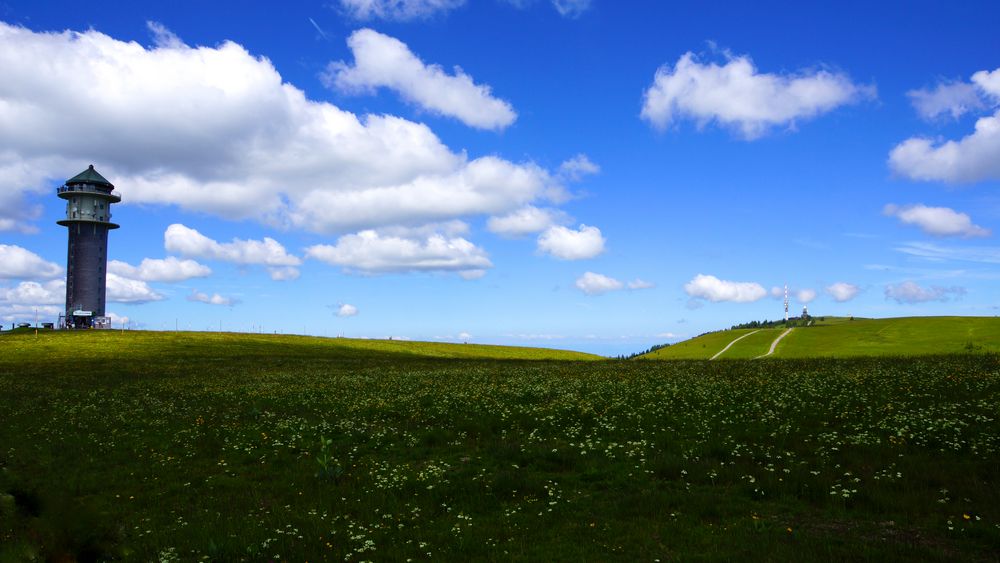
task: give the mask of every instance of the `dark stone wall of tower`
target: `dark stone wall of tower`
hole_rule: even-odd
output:
[[[67,266],[67,298],[66,309],[69,314],[76,310],[92,311],[95,317],[105,316],[107,247],[108,235],[108,227],[101,224],[79,222],[69,226],[69,236]]]

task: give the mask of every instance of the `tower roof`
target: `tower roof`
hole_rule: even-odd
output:
[[[95,170],[94,166],[91,164],[87,169],[65,182],[67,185],[74,184],[80,184],[84,183],[107,186],[112,188],[115,187],[111,183]]]

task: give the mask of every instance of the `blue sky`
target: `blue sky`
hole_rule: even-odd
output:
[[[109,309],[118,321],[149,329],[236,330],[550,346],[616,355],[751,320],[780,318],[783,306],[773,289],[789,285],[794,314],[806,303],[815,316],[997,315],[1000,301],[1000,41],[994,29],[1000,10],[993,2],[838,3],[819,8],[780,3],[612,2],[601,0],[337,0],[271,5],[267,3],[0,2],[0,167],[6,204],[0,212],[0,318],[7,323],[57,315],[64,297],[65,229],[54,224],[65,211],[53,188],[93,163],[122,194],[109,244]]]

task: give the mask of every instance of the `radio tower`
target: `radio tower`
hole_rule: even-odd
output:
[[[784,319],[787,324],[789,317],[789,312],[788,314],[789,309],[788,288],[787,284],[785,284],[784,289]]]

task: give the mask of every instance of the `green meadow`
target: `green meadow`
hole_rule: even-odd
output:
[[[771,358],[839,358],[869,356],[904,356],[1000,352],[1000,317],[921,317],[853,320],[839,317],[817,319],[809,326],[798,326],[780,342]],[[754,329],[737,329],[710,333],[657,350],[641,357],[645,359],[709,359],[738,337],[751,333]],[[735,343],[716,359],[749,359],[765,354],[773,340],[784,331],[783,327],[764,329]]]
[[[91,331],[0,335],[0,561],[363,561],[509,561],[797,560],[802,561],[997,561],[1000,535],[1000,356],[990,353],[910,357],[707,361],[595,361],[593,356],[549,350],[265,335]]]

